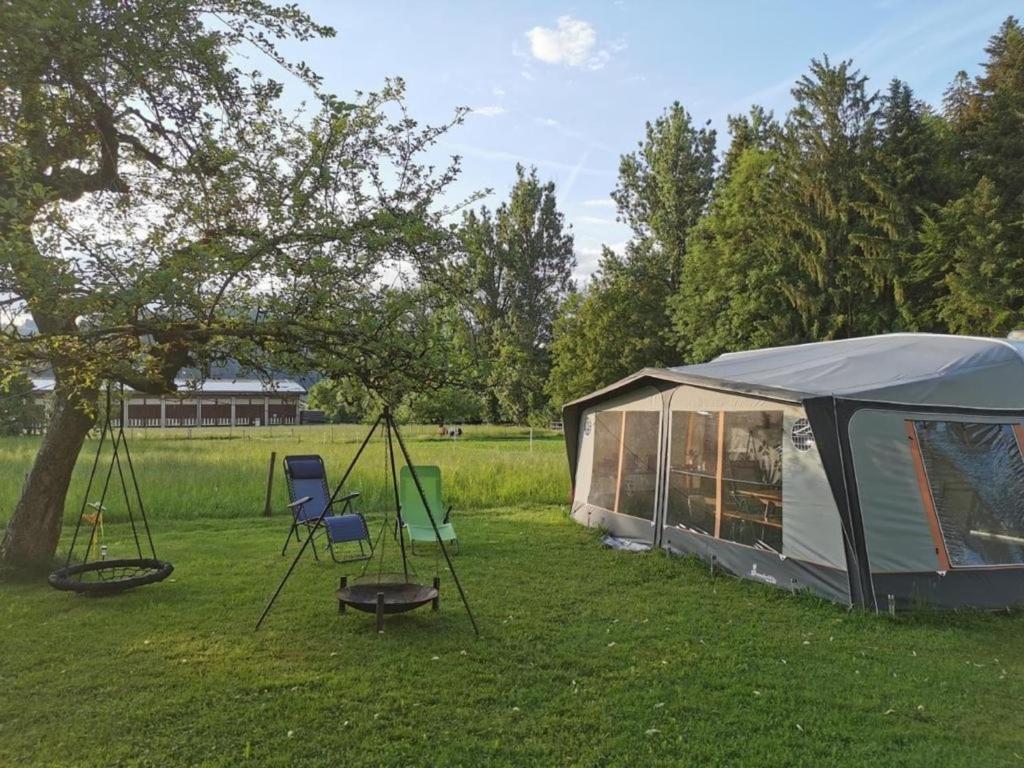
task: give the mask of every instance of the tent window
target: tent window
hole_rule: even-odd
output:
[[[1021,428],[1009,424],[915,421],[914,434],[926,477],[925,502],[937,520],[942,536],[936,545],[944,547],[950,567],[1024,564],[1024,460],[1019,439]]]
[[[590,504],[610,510],[614,510],[616,492],[618,485],[619,458],[622,445],[622,435],[623,411],[603,411],[595,414],[594,441],[592,480],[588,498]]]
[[[715,529],[718,446],[717,442],[719,414],[715,412],[697,412],[673,411],[672,416],[671,433],[669,487],[667,521],[669,525],[683,525],[712,535]]]
[[[656,488],[658,441],[660,413],[635,411],[625,413],[625,430],[622,442],[621,473],[615,512],[649,520],[653,520]]]
[[[767,546],[778,551],[782,550],[782,453],[783,415],[781,411],[709,412],[673,411],[670,444],[670,467],[667,524],[685,526],[706,534],[751,546]]]
[[[783,415],[781,411],[753,411],[749,412],[729,412],[725,414],[722,504],[720,534],[722,538],[753,546],[763,544],[778,551],[782,550],[782,451]]]

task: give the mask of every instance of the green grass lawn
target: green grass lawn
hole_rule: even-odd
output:
[[[166,507],[153,513],[158,552],[177,566],[171,580],[113,598],[87,599],[33,584],[0,583],[0,766],[359,765],[985,766],[1024,765],[1024,618],[1019,615],[911,615],[892,621],[723,576],[711,577],[706,566],[660,553],[624,554],[601,548],[597,534],[567,520],[564,504],[515,503],[457,511],[454,518],[465,548],[456,563],[483,633],[475,639],[448,575],[442,571],[442,607],[388,618],[384,635],[376,635],[370,614],[338,614],[333,595],[339,575],[353,568],[303,561],[262,629],[254,633],[255,621],[289,561],[277,555],[286,530],[285,517],[257,518],[249,508],[209,519],[173,519]],[[493,467],[535,466],[541,481],[564,482],[564,457],[556,441],[531,452],[514,439],[489,445],[482,434],[478,445],[413,441],[414,451],[448,466],[443,450],[461,469],[467,495],[476,482],[496,488]],[[193,440],[175,488],[148,490],[165,503],[212,475],[212,454]],[[112,555],[128,547],[128,526],[111,524],[106,532]],[[242,479],[224,478],[228,494],[262,482],[258,466]],[[262,452],[234,450],[217,460],[239,469]],[[425,581],[434,575],[435,558],[419,557],[414,562]],[[388,561],[395,564],[395,544],[387,544]]]

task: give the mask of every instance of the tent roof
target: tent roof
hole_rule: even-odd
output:
[[[1000,339],[928,334],[899,333],[724,354],[709,363],[673,368],[674,372],[785,389],[805,395],[861,396],[865,399],[888,399],[895,395],[916,400],[933,388],[932,382],[967,376],[973,378],[995,373],[1001,376],[1010,370],[1016,374],[1018,394],[1024,400],[1024,392],[1018,388],[1024,383],[1024,359],[1018,344]]]
[[[646,369],[571,404],[583,404],[642,381],[666,381],[743,392],[797,402],[822,395],[895,403],[1018,409],[1024,408],[1024,344],[1001,339],[917,333],[898,333],[723,354],[708,363],[662,369]]]

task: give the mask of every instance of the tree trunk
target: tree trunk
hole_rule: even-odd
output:
[[[74,468],[85,439],[96,420],[94,407],[87,410],[81,406],[88,401],[63,389],[58,375],[52,403],[52,412],[46,431],[30,472],[7,528],[0,550],[0,562],[25,571],[45,571],[50,569],[59,541],[66,497]]]
[[[485,395],[485,417],[487,422],[493,424],[499,423],[500,419],[500,407],[497,397],[491,388],[488,388]]]

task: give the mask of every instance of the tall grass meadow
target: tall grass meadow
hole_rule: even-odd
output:
[[[331,484],[338,482],[368,430],[368,425],[294,426],[290,427],[174,429],[131,429],[127,436],[148,516],[151,521],[255,517],[263,514],[270,454],[276,452],[272,514],[286,515],[287,492],[282,466],[284,456],[292,454],[322,454]],[[411,425],[400,428],[415,464],[435,464],[441,467],[446,501],[458,510],[525,504],[563,504],[568,500],[569,480],[562,435],[548,430],[532,430],[512,427],[466,426],[460,438],[439,437],[435,427]],[[382,510],[386,500],[393,500],[382,435],[379,430],[362,456],[345,488],[359,492],[363,512]],[[0,438],[0,522],[10,515],[38,446],[39,437]],[[66,520],[73,520],[78,514],[98,442],[97,432],[87,440],[79,459],[65,509]],[[115,475],[106,500],[106,520],[113,522],[125,519],[125,507]],[[104,450],[104,459],[88,501],[98,501],[110,452],[108,443]]]

